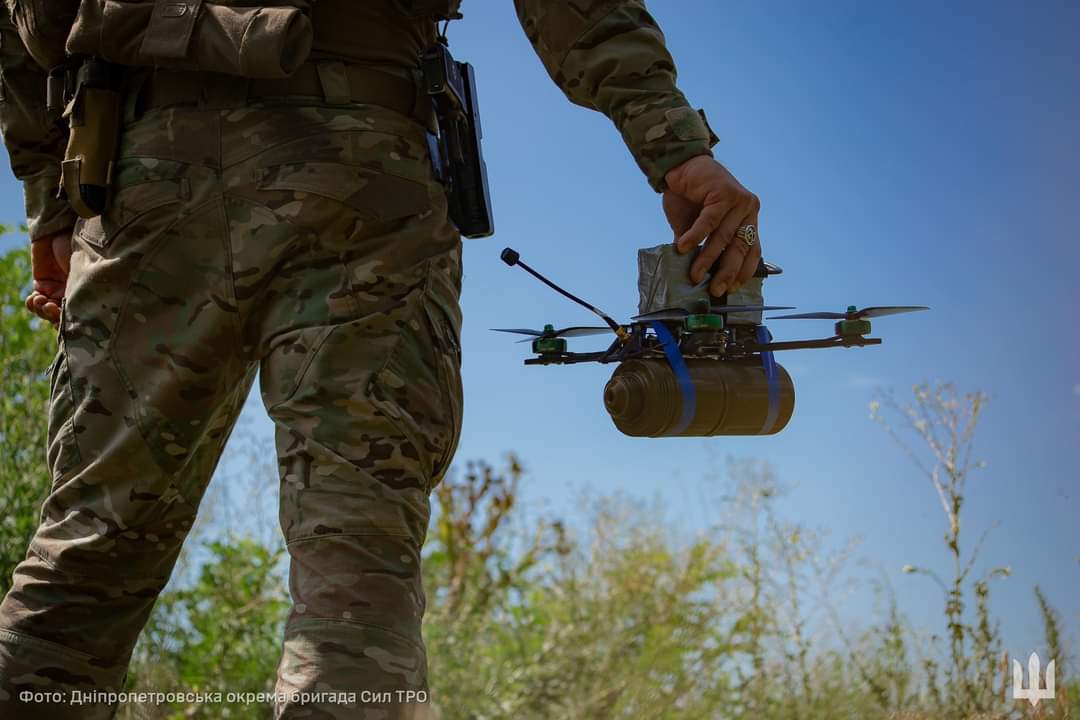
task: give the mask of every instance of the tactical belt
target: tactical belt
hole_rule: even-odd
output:
[[[207,109],[231,109],[253,103],[279,101],[295,102],[307,100],[334,105],[365,104],[380,106],[410,117],[434,133],[436,127],[432,105],[422,83],[371,67],[335,61],[327,62],[312,61],[304,64],[289,78],[277,80],[254,80],[196,71],[155,70],[143,80],[132,94],[133,103],[129,103],[128,118],[132,119],[147,111],[169,107],[192,106]]]

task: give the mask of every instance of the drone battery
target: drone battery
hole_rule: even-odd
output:
[[[683,417],[686,400],[678,378],[667,361],[659,359],[637,359],[621,363],[605,387],[604,403],[617,428],[626,435],[636,437],[692,437],[766,435],[778,433],[788,424],[794,410],[795,392],[790,375],[778,364],[771,381],[761,361],[705,360],[686,359],[686,364],[693,391],[693,414],[690,418]]]

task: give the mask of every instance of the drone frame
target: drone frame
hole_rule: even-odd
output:
[[[773,352],[808,349],[864,347],[883,344],[881,338],[867,337],[871,331],[869,317],[930,309],[922,306],[873,307],[859,310],[850,305],[845,313],[813,313],[782,316],[767,319],[837,319],[833,335],[825,338],[776,342],[765,324],[728,324],[728,313],[788,309],[769,306],[710,306],[709,312],[699,313],[674,309],[657,311],[637,316],[628,324],[621,324],[599,309],[560,287],[521,261],[519,253],[507,247],[500,256],[508,266],[518,265],[552,289],[599,316],[617,337],[606,350],[590,352],[569,352],[561,334],[572,327],[556,332],[550,324],[542,331],[518,330],[500,330],[534,336],[532,347],[537,356],[524,360],[525,365],[577,364],[591,362],[606,364],[641,358],[664,358],[676,353],[687,359],[704,358],[721,361],[769,358]],[[707,344],[700,348],[687,348],[682,339],[713,332],[713,339],[723,344]],[[755,275],[763,277],[782,273],[781,269],[762,260]],[[603,328],[575,328],[598,330]]]
[[[656,335],[655,323],[663,323],[671,332],[670,321],[663,320],[637,321],[623,327],[627,339],[616,338],[606,350],[589,352],[553,351],[537,352],[536,356],[524,360],[524,365],[565,365],[595,362],[602,364],[617,363],[632,359],[665,357],[661,342]],[[774,341],[760,342],[755,339],[748,339],[736,344],[728,342],[723,352],[700,353],[681,351],[685,359],[703,358],[719,360],[748,359],[764,353],[805,349],[845,348],[881,345],[883,339],[852,334],[844,335],[837,334],[827,338],[790,341]],[[765,328],[764,325],[752,326],[747,325],[746,329]],[[684,331],[681,327],[676,329],[676,337]]]

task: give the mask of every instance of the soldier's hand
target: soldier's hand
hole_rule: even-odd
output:
[[[663,196],[663,209],[675,234],[675,243],[680,254],[690,252],[704,240],[705,244],[691,267],[690,280],[696,284],[702,282],[711,267],[719,259],[718,266],[710,281],[710,293],[716,297],[735,290],[753,276],[761,257],[760,241],[751,246],[734,238],[738,227],[745,225],[757,226],[760,203],[757,197],[743,186],[725,167],[707,154],[693,158],[669,171],[665,177],[667,188]]]
[[[45,238],[39,238],[32,243],[31,252],[33,282],[32,291],[26,299],[26,306],[29,311],[57,326],[60,319],[60,306],[65,295],[72,248],[71,243],[72,239],[70,231],[64,231]]]

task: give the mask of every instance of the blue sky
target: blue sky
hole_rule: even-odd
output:
[[[523,348],[487,328],[592,323],[593,317],[497,259],[503,246],[514,246],[527,262],[612,313],[625,318],[636,308],[635,250],[671,239],[658,203],[607,119],[568,104],[547,77],[516,23],[511,2],[472,2],[451,34],[454,51],[477,66],[498,236],[466,243],[464,309],[466,416],[459,461],[518,453],[528,470],[525,494],[530,505],[575,518],[581,491],[663,499],[683,529],[703,529],[715,520],[726,457],[765,458],[792,489],[782,507],[786,517],[862,542],[859,553],[888,575],[915,626],[939,630],[938,591],[923,578],[900,575],[904,563],[946,569],[941,538],[946,526],[934,492],[866,413],[876,388],[893,388],[901,398],[920,380],[953,380],[964,390],[983,389],[992,399],[978,437],[977,454],[989,464],[969,485],[967,540],[992,527],[981,566],[1010,565],[1014,575],[996,586],[993,601],[1011,654],[1023,657],[1042,643],[1031,587],[1040,583],[1080,643],[1080,448],[1080,346],[1077,317],[1080,222],[1080,6],[1073,2],[721,3],[688,0],[652,4],[680,67],[682,89],[706,111],[721,141],[716,156],[762,199],[761,229],[766,256],[787,270],[765,286],[768,301],[809,310],[841,309],[849,304],[927,304],[933,313],[884,319],[874,326],[886,343],[878,348],[797,352],[779,357],[797,382],[797,410],[788,428],[777,437],[643,440],[620,436],[602,408],[601,393],[611,367],[525,368]],[[828,333],[829,324],[774,323],[780,339]],[[4,219],[21,216],[19,189],[7,174],[0,199]],[[272,430],[254,404],[245,419],[259,435]]]

